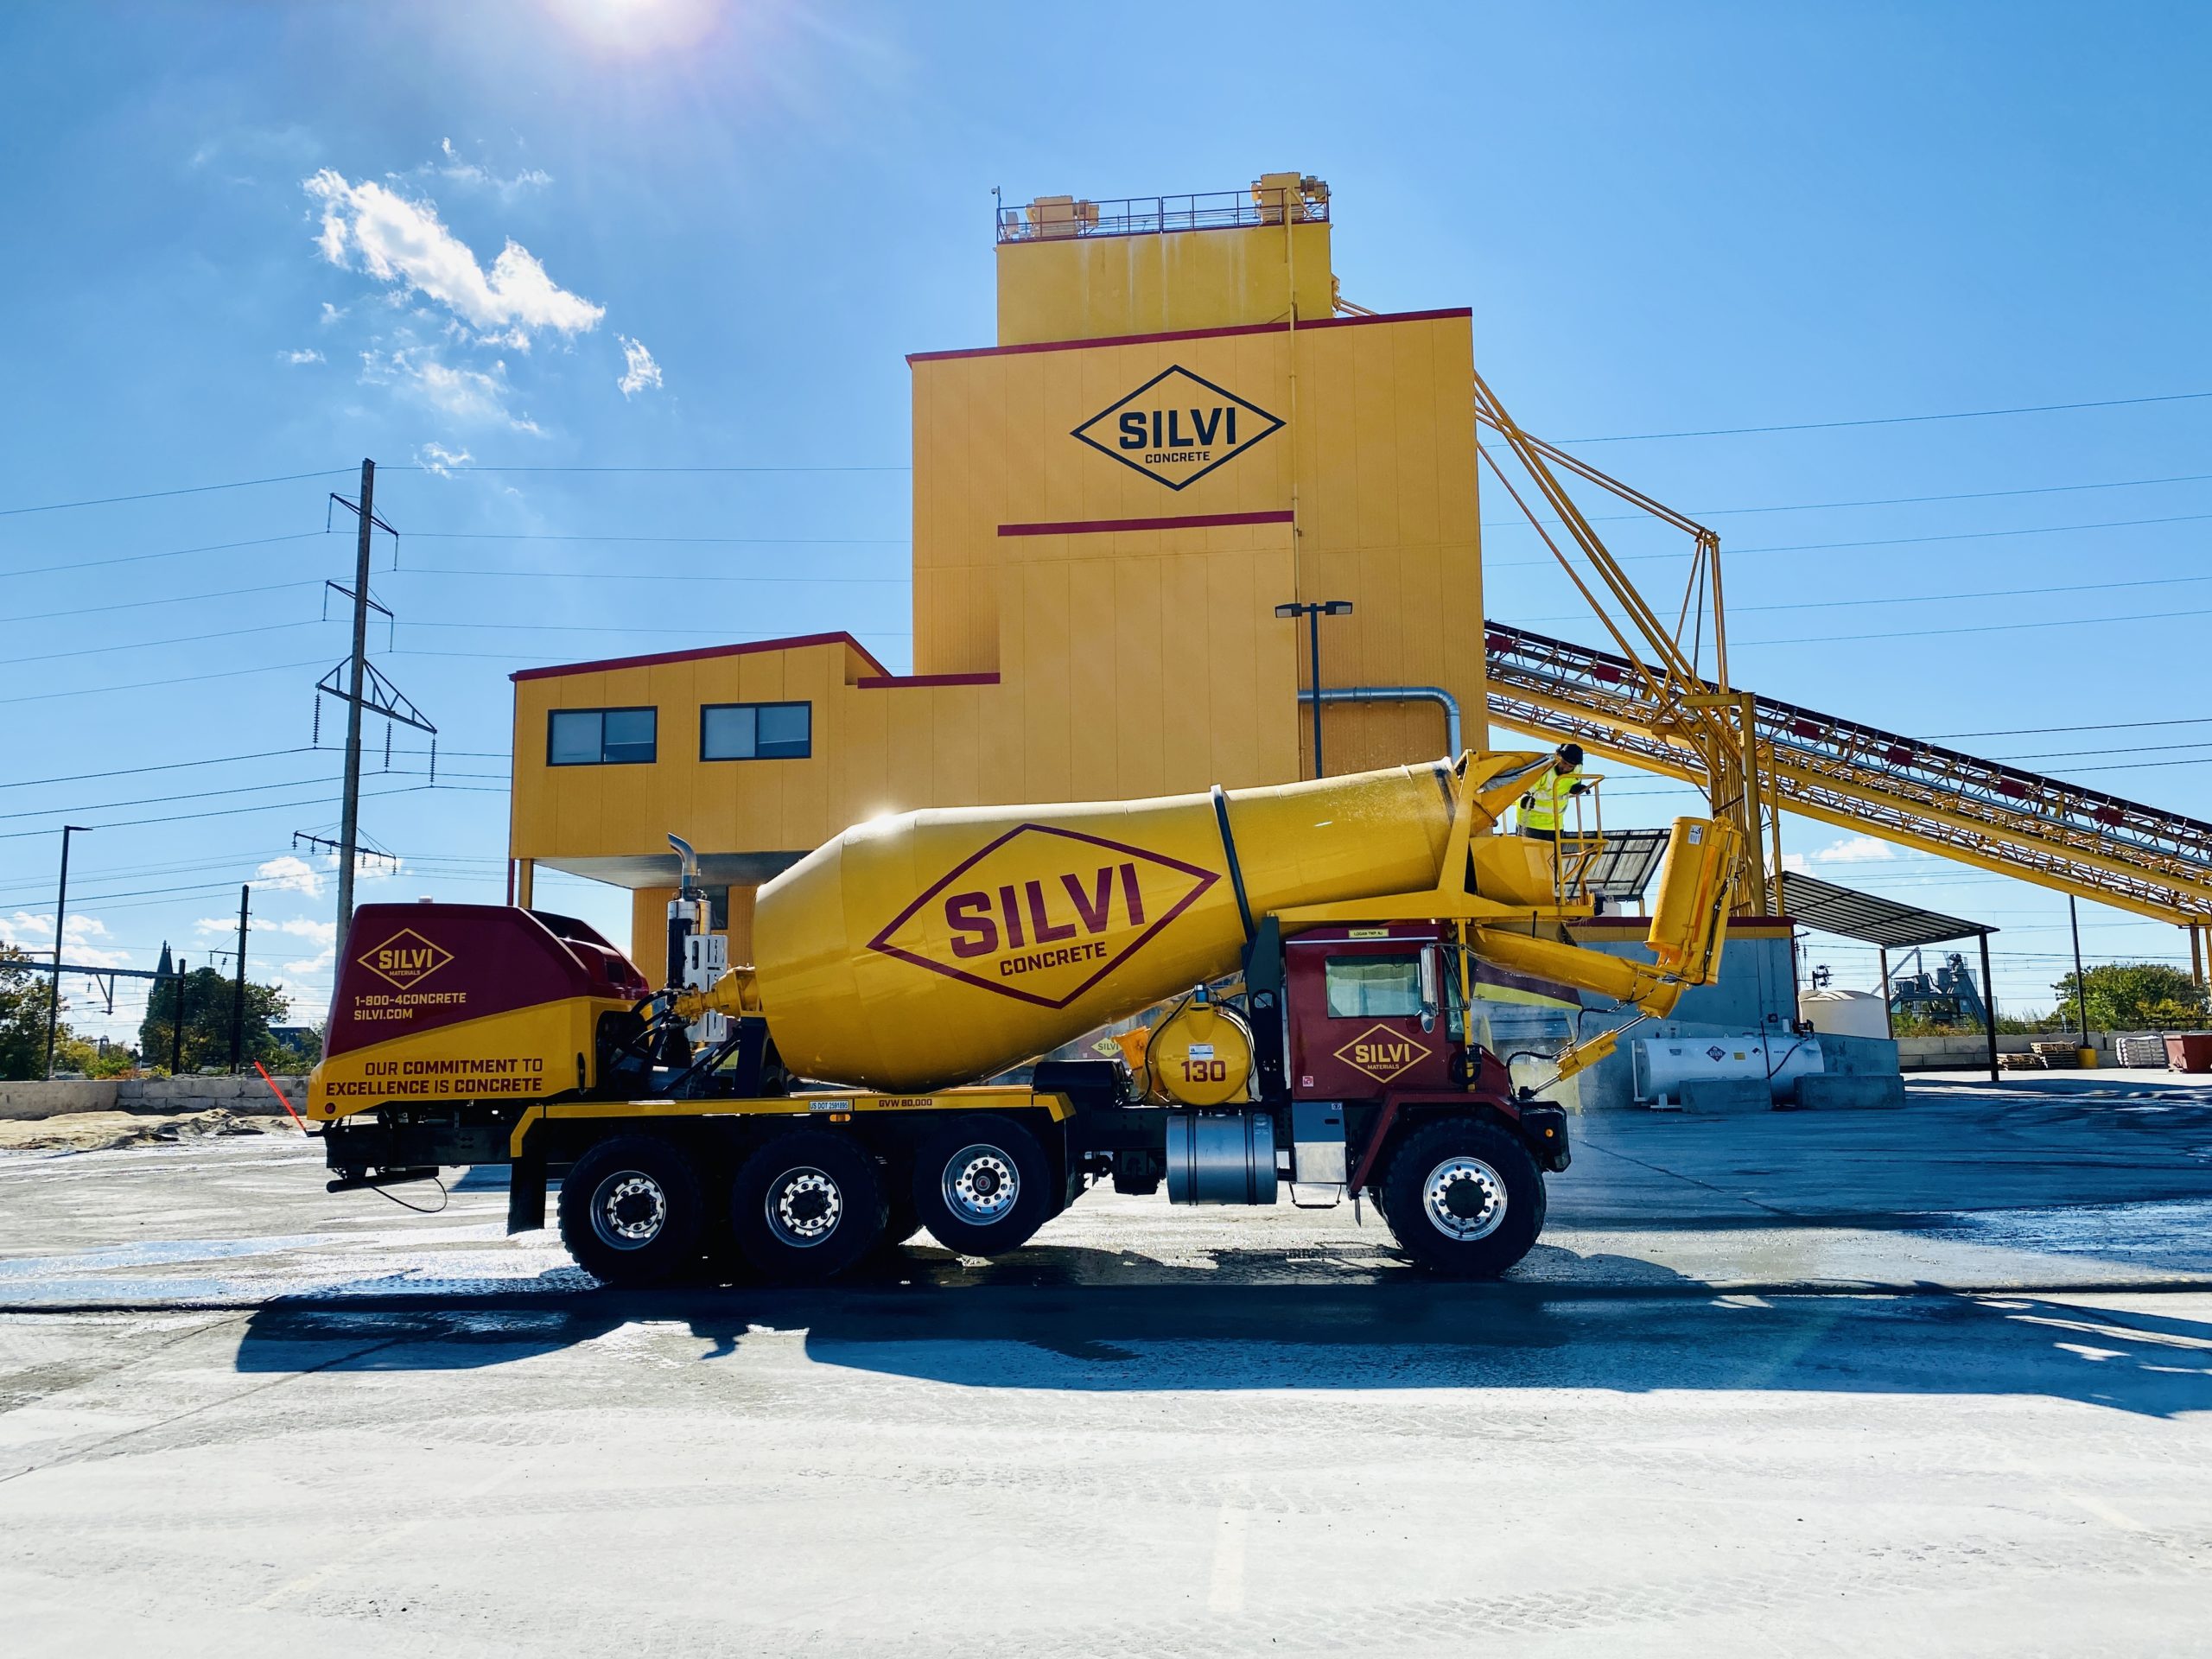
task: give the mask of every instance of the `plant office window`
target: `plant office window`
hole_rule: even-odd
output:
[[[810,755],[810,703],[806,702],[705,705],[701,711],[701,760],[805,759]]]
[[[550,716],[548,760],[552,766],[652,763],[657,758],[657,709],[650,708],[605,709],[567,709],[552,711]]]

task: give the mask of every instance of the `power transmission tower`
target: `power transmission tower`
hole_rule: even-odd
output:
[[[374,461],[364,458],[358,503],[333,492],[331,499],[353,512],[359,519],[354,582],[350,590],[337,583],[327,584],[353,601],[352,646],[348,661],[331,670],[316,685],[318,698],[326,694],[346,703],[347,709],[337,887],[336,950],[342,958],[353,909],[354,868],[358,855],[362,715],[365,709],[429,734],[432,739],[432,774],[434,778],[435,728],[366,658],[369,613],[374,608],[390,618],[391,612],[372,600],[370,591],[370,568],[373,531],[381,528],[397,538],[398,531],[374,514]]]

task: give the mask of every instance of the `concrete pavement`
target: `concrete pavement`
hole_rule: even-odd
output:
[[[854,1286],[808,1293],[726,1286],[617,1298],[589,1287],[544,1234],[506,1239],[493,1172],[462,1180],[442,1215],[413,1217],[366,1193],[331,1198],[296,1135],[0,1161],[0,1599],[14,1651],[520,1654],[640,1647],[652,1652],[1023,1655],[1291,1652],[2155,1654],[2201,1648],[2212,1585],[2212,1100],[2150,1077],[2111,1094],[1917,1080],[1906,1112],[1586,1120],[1575,1168],[1554,1182],[1546,1242],[1507,1285],[1440,1286],[1406,1271],[1370,1214],[1198,1210],[1094,1193],[1014,1257],[985,1267],[910,1246]]]

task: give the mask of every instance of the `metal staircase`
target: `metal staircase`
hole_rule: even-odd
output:
[[[1755,773],[1770,801],[1789,810],[2185,927],[2212,922],[2212,824],[1865,724],[1754,695]],[[1548,739],[1573,739],[1587,750],[1709,788],[1698,747],[1683,729],[1676,698],[1653,696],[1649,671],[1622,657],[1494,621],[1486,624],[1490,718],[1494,724]]]

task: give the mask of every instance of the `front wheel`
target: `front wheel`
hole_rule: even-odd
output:
[[[977,1115],[957,1119],[927,1139],[916,1157],[912,1190],[914,1206],[922,1224],[941,1245],[960,1255],[989,1256],[1019,1249],[1053,1212],[1049,1162],[1034,1135],[1014,1120],[993,1115]]]
[[[780,1282],[820,1282],[851,1268],[874,1246],[884,1228],[885,1205],[874,1161],[859,1144],[843,1135],[823,1130],[800,1129],[777,1135],[744,1162],[733,1181],[729,1219],[738,1243],[747,1261],[766,1278]]]
[[[1401,1246],[1420,1266],[1435,1274],[1462,1279],[1495,1279],[1522,1259],[1535,1243],[1542,1225],[1545,1206],[1541,1175],[1528,1150],[1506,1130],[1472,1117],[1452,1117],[1414,1131],[1394,1152],[1381,1185],[1384,1217]]]
[[[563,1179],[557,1217],[563,1242],[578,1264],[605,1283],[625,1287],[659,1283],[693,1266],[700,1253],[706,1211],[701,1181],[693,1160],[677,1145],[652,1135],[613,1136],[588,1148]]]

